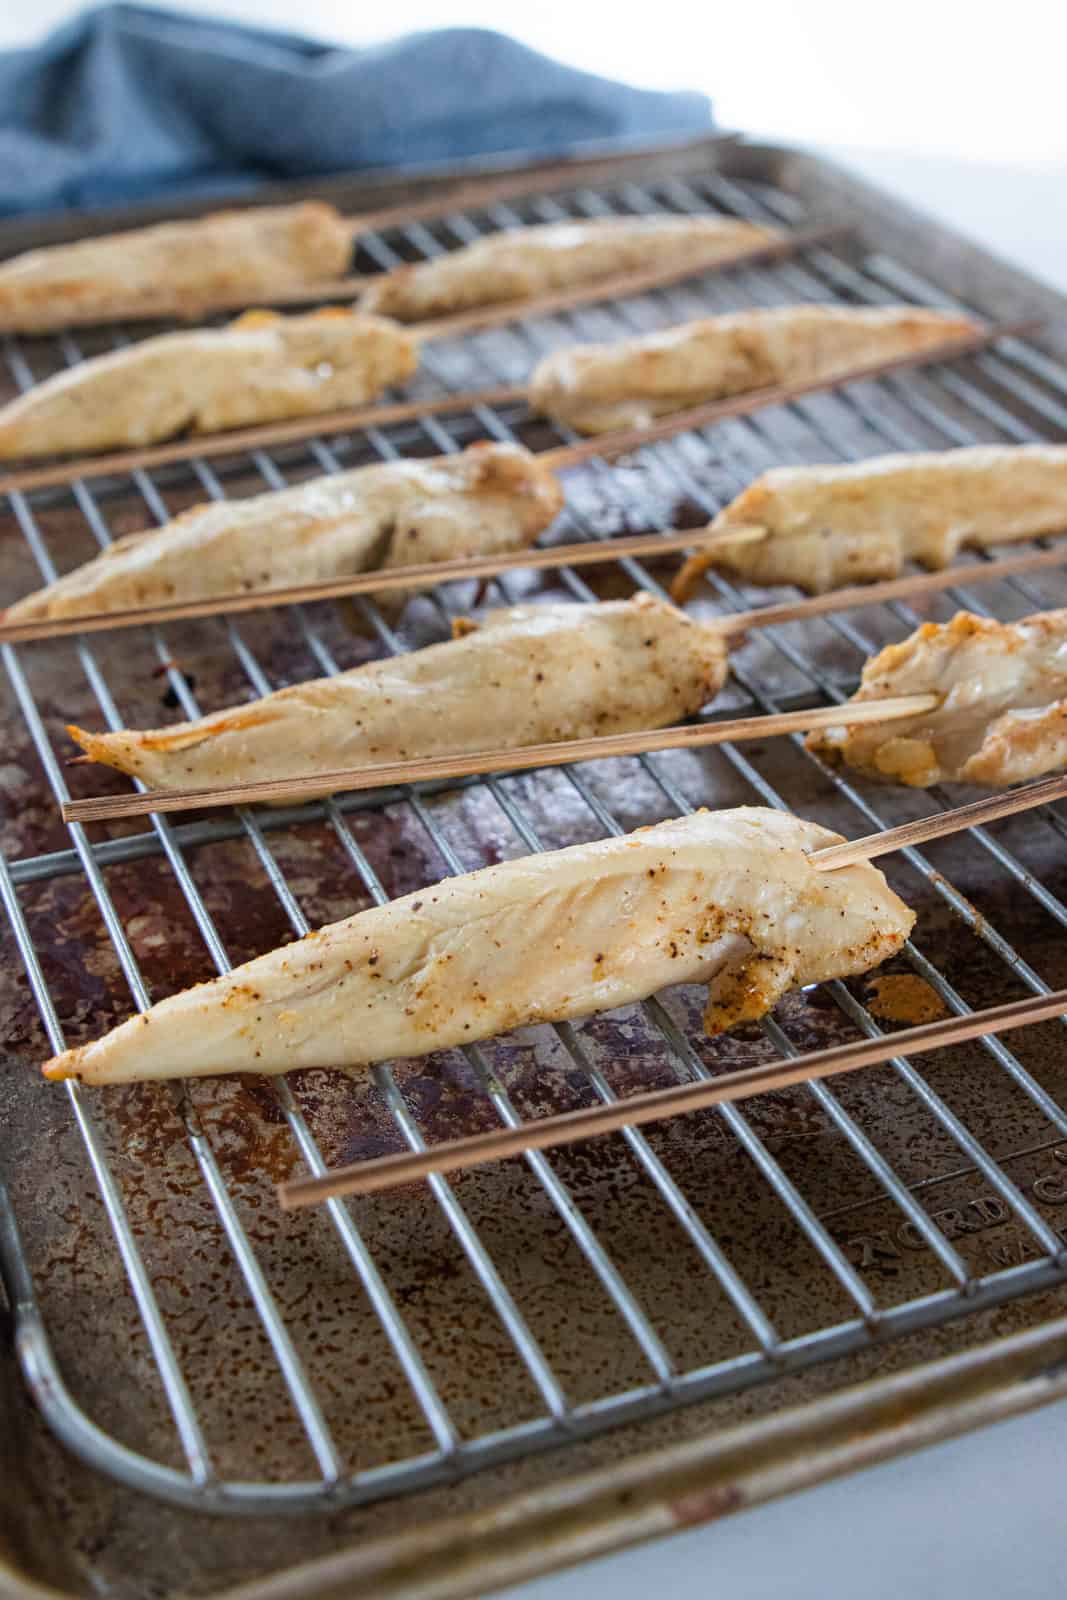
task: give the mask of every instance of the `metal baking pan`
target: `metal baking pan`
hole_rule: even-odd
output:
[[[0,892],[5,902],[1,1264],[7,1300],[0,1370],[0,1544],[9,1592],[149,1596],[463,1596],[699,1519],[1061,1394],[1067,1334],[1067,1074],[1060,1023],[648,1129],[310,1214],[281,1215],[272,1185],[308,1159],[333,1163],[904,1025],[932,1010],[964,1011],[1067,983],[1065,820],[1053,811],[1029,814],[890,862],[889,877],[920,914],[913,946],[878,977],[788,998],[771,1022],[707,1042],[691,991],[562,1031],[525,1030],[471,1055],[395,1064],[358,1079],[315,1072],[280,1085],[227,1081],[66,1093],[36,1074],[50,1044],[95,1035],[132,1008],[321,923],[455,870],[644,823],[695,804],[780,803],[855,834],[953,801],[832,776],[789,741],[466,783],[441,792],[362,797],[302,811],[67,830],[56,799],[109,781],[65,766],[64,723],[112,717],[142,726],[438,637],[472,590],[412,604],[395,639],[374,615],[325,606],[4,650]],[[532,170],[528,195],[472,201],[443,219],[362,238],[360,269],[417,257],[514,221],[670,207],[851,227],[840,245],[436,348],[439,375],[463,388],[512,380],[554,341],[614,335],[736,305],[798,299],[959,301],[997,319],[1045,318],[1038,333],[965,360],[819,395],[570,476],[560,540],[697,522],[767,464],[967,442],[1065,437],[1067,329],[1061,297],[829,165],[797,151],[721,140]],[[522,415],[479,413],[134,476],[8,496],[0,511],[0,599],[205,495],[239,494],[393,452],[436,453],[485,435],[561,442]],[[724,705],[734,711],[829,702],[849,692],[865,653],[915,625],[899,605],[762,634],[742,649]],[[124,336],[108,327],[67,339],[5,340],[3,380],[11,390]],[[1060,574],[933,598],[920,615],[943,618],[962,602],[1006,618],[1067,599]],[[362,211],[403,198],[405,185],[336,180],[303,188]],[[666,566],[626,564],[597,578],[604,594],[660,584]],[[572,573],[514,580],[509,595],[589,594]],[[754,597],[721,581],[702,604],[736,608]],[[0,251],[33,243],[22,223],[0,237]],[[447,209],[452,178],[420,181]]]

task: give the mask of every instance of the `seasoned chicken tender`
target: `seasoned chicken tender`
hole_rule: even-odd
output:
[[[371,401],[385,388],[411,378],[419,364],[415,338],[395,323],[336,307],[288,317],[265,311],[250,311],[223,328],[167,333],[86,361],[47,379],[0,409],[0,460],[91,452],[125,446],[146,446],[182,433],[205,434],[286,418],[316,415]]]
[[[694,713],[723,685],[728,657],[719,631],[646,594],[628,601],[523,605],[490,613],[480,626],[466,625],[454,640],[361,666],[342,674],[289,687],[253,703],[164,729],[91,734],[72,726],[69,731],[91,758],[143,779],[150,787],[182,787],[290,777],[422,757],[500,749],[664,726]]]
[[[987,445],[927,453],[893,454],[855,463],[774,468],[762,475],[716,516],[711,528],[720,532],[757,526],[767,530],[762,542],[717,546],[689,562],[675,598],[684,599],[695,577],[712,564],[760,585],[792,584],[815,594],[853,583],[898,577],[907,561],[916,560],[933,569],[949,566],[965,546],[982,548],[1067,530],[1067,447],[1039,444],[1018,446]]]
[[[9,623],[48,620],[300,584],[360,573],[523,549],[548,527],[562,508],[563,495],[554,473],[523,447],[508,444],[477,444],[449,457],[392,461],[306,481],[294,487],[246,499],[197,505],[153,532],[121,538],[98,557],[9,608],[3,617]]]
[[[352,225],[325,202],[309,201],[283,207],[263,207],[220,213],[32,250],[0,263],[0,322],[24,331],[47,331],[94,318],[148,315],[161,306],[189,315],[245,292],[252,300],[345,274],[352,250]]]
[[[852,703],[920,692],[936,692],[943,698],[935,710],[914,718],[822,730],[808,734],[808,745],[825,757],[880,777],[919,787],[949,780],[999,788],[1067,768],[1067,610],[1055,610],[1006,624],[961,611],[946,625],[926,623],[901,643],[887,647],[867,663]]]
[[[588,434],[644,426],[659,417],[710,401],[771,386],[838,380],[865,366],[911,355],[976,332],[979,324],[960,315],[903,305],[872,309],[804,304],[768,310],[748,310],[726,314],[607,344],[578,345],[555,352],[538,364],[530,383],[530,404],[538,411]]]
[[[899,950],[915,918],[869,862],[825,873],[809,863],[808,852],[840,841],[837,833],[775,810],[747,808],[694,814],[617,837],[503,863],[444,882],[329,926],[215,980],[169,998],[100,1039],[47,1062],[45,1076],[102,1083],[248,1072],[273,1074],[304,1067],[355,1068],[477,1041],[526,1024],[575,1018],[634,1002],[677,983],[709,984],[705,1026],[711,1035],[763,1015],[790,989],[867,971]]]
[[[401,266],[380,276],[361,297],[361,308],[411,322],[513,301],[522,301],[623,274],[671,266],[710,265],[755,249],[780,237],[777,230],[746,222],[715,217],[662,216],[626,217],[525,227],[493,235],[429,261]]]

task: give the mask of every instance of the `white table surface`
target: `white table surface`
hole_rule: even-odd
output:
[[[588,1600],[603,1595],[618,1600],[877,1600],[1059,1600],[1067,1587],[1067,1401],[715,1523],[507,1590],[507,1600]]]
[[[1033,1600],[1060,1600],[1067,1591],[1067,1401],[982,1431],[709,1525],[507,1590],[507,1600],[650,1600],[726,1600]],[[997,166],[887,152],[829,148],[824,152],[1067,292],[1067,166]]]

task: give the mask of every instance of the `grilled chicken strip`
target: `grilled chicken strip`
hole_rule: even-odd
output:
[[[342,674],[289,687],[251,704],[159,730],[92,734],[71,726],[68,731],[92,758],[162,788],[284,778],[413,758],[521,746],[664,726],[694,713],[723,686],[728,658],[720,632],[645,594],[627,601],[525,605],[490,613],[482,624],[448,642],[364,665]]]
[[[341,276],[347,269],[352,249],[352,226],[328,204],[310,201],[299,204],[228,212],[28,251],[0,264],[0,321],[24,331],[47,331],[100,316],[133,316],[152,312],[162,304],[189,315],[245,292],[253,299]]]
[[[965,316],[906,306],[864,309],[804,304],[769,310],[747,310],[714,317],[607,344],[578,345],[552,353],[537,366],[530,381],[530,404],[538,411],[588,434],[647,425],[657,417],[703,403],[773,385],[842,379],[856,369],[912,354],[974,333],[979,325]]]
[[[961,611],[947,624],[924,624],[901,643],[887,647],[867,663],[854,702],[924,691],[938,692],[943,699],[935,711],[910,719],[809,733],[808,745],[831,760],[917,788],[948,780],[999,788],[1067,768],[1067,610],[1055,610],[1006,624]]]
[[[194,506],[160,529],[119,539],[101,555],[9,608],[4,615],[8,623],[53,619],[300,584],[351,574],[522,549],[545,530],[562,508],[563,494],[553,473],[524,448],[507,444],[477,444],[453,456],[420,460],[400,460],[358,468],[252,498]]]
[[[427,262],[402,266],[382,275],[364,291],[360,308],[414,323],[458,311],[529,299],[626,273],[662,267],[710,264],[734,257],[780,237],[777,230],[728,218],[663,215],[548,224],[499,233]]]
[[[710,985],[704,1021],[709,1035],[762,1016],[791,988],[867,971],[901,948],[915,916],[868,862],[827,873],[810,866],[807,852],[839,841],[838,834],[768,808],[697,813],[621,836],[495,865],[354,915],[209,982],[164,1000],[95,1042],[69,1051],[44,1065],[45,1076],[99,1083],[322,1067],[354,1068],[474,1042],[522,1025],[580,1017],[633,1002],[679,982]]]
[[[93,452],[115,447],[148,445],[184,432],[206,434],[279,419],[324,413],[369,401],[389,385],[406,381],[418,367],[415,339],[396,323],[335,307],[288,317],[265,311],[250,311],[223,328],[166,333],[88,361],[50,377],[0,409],[0,460]]]
[[[907,561],[916,560],[933,569],[950,565],[963,547],[985,547],[1067,530],[1067,447],[1040,444],[1020,446],[982,446],[927,453],[888,455],[857,463],[776,468],[764,473],[716,517],[711,527],[720,531],[761,526],[767,531],[763,542],[721,546],[694,556],[681,573],[673,591],[679,602],[687,598],[702,572],[714,564],[759,585],[793,584],[811,593],[822,593],[850,583],[887,579],[899,575]]]

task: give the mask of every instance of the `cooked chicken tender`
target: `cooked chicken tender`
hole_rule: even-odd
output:
[[[919,787],[949,780],[1000,788],[1067,768],[1067,610],[1055,610],[1006,624],[961,611],[947,625],[925,624],[901,643],[887,647],[867,663],[852,703],[926,691],[938,692],[942,701],[935,710],[915,718],[821,730],[808,735],[808,745],[826,757],[880,777]]]
[[[386,387],[409,379],[419,365],[415,339],[396,323],[335,307],[289,317],[267,311],[250,311],[221,329],[201,329],[164,334],[89,360],[47,379],[0,409],[0,460],[87,453],[123,446],[146,446],[184,432],[205,434],[286,418],[316,415],[371,401]]]
[[[189,315],[245,292],[251,300],[341,276],[347,270],[352,248],[352,225],[326,203],[310,201],[284,207],[263,207],[217,214],[32,250],[0,263],[0,321],[23,331],[47,331],[90,319],[151,313],[162,305]]]
[[[628,601],[524,605],[490,613],[482,624],[448,642],[361,666],[339,675],[286,688],[251,704],[159,730],[91,734],[72,726],[69,731],[91,758],[138,777],[156,789],[291,777],[420,757],[509,748],[664,726],[694,713],[721,687],[728,667],[722,633],[645,594]]]
[[[781,236],[777,230],[742,221],[716,217],[665,216],[614,218],[583,222],[562,222],[505,231],[425,262],[401,266],[380,276],[362,295],[361,308],[411,323],[460,311],[533,298],[628,273],[671,266],[709,266],[767,244]]]
[[[9,608],[3,619],[9,623],[48,620],[307,583],[360,573],[523,549],[545,530],[562,508],[563,495],[554,473],[524,448],[507,444],[478,444],[449,457],[392,461],[306,481],[292,488],[239,501],[222,501],[196,506],[151,533],[120,538],[100,556]]]
[[[555,352],[538,364],[530,383],[530,403],[538,411],[588,434],[648,425],[658,417],[710,401],[771,386],[839,380],[866,366],[911,355],[977,332],[977,323],[960,315],[903,305],[872,309],[804,304],[768,310],[748,310],[726,314],[607,344],[578,345]]]
[[[933,569],[950,565],[964,547],[982,548],[1067,530],[1067,447],[1039,444],[1018,446],[987,445],[927,453],[891,454],[856,463],[775,468],[765,473],[717,515],[711,527],[720,532],[759,526],[767,533],[762,542],[720,546],[692,558],[675,585],[675,598],[685,599],[702,572],[714,564],[759,585],[793,584],[811,593],[822,593],[850,583],[898,577],[907,561],[916,560]]]
[[[704,1024],[710,1034],[762,1016],[791,988],[868,971],[900,949],[915,918],[869,862],[825,873],[810,865],[808,852],[840,841],[837,833],[768,808],[697,813],[617,837],[499,864],[450,880],[336,923],[209,982],[164,1000],[95,1042],[69,1051],[45,1064],[45,1076],[102,1083],[248,1072],[273,1074],[304,1067],[354,1068],[474,1042],[526,1024],[575,1018],[630,1003],[678,983],[710,985]]]

